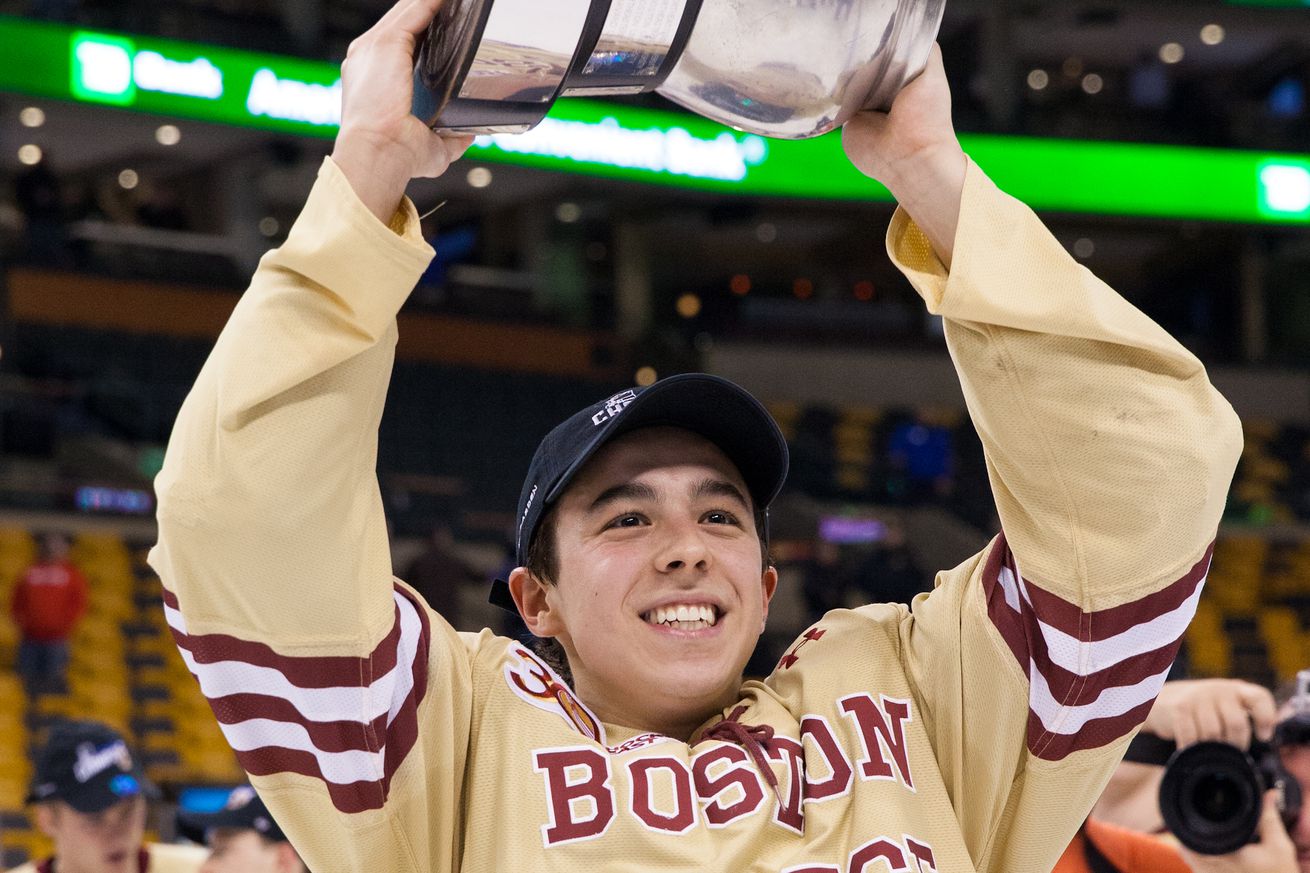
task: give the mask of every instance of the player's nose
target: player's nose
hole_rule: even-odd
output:
[[[674,573],[687,569],[703,571],[712,565],[712,553],[701,530],[695,522],[667,522],[655,556],[657,569],[666,573]]]

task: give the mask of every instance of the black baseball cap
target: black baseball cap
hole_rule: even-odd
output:
[[[100,812],[125,799],[141,795],[151,798],[158,797],[158,791],[146,778],[123,737],[107,725],[89,721],[59,722],[51,728],[46,744],[37,755],[27,802],[38,803],[54,800],[62,801],[81,813]]]
[[[219,829],[252,830],[274,842],[286,842],[287,837],[253,788],[249,786],[239,786],[231,792],[223,808],[212,813],[178,812],[176,820],[179,834],[197,843],[206,844],[212,832]]]
[[[785,482],[789,464],[787,443],[774,419],[757,399],[736,384],[717,376],[695,373],[669,377],[651,385],[625,390],[584,408],[553,429],[539,444],[529,468],[518,503],[515,549],[517,566],[526,566],[530,544],[544,513],[562,494],[581,468],[608,442],[640,428],[662,426],[681,428],[695,433],[715,444],[738,467],[757,510],[765,514]],[[489,601],[512,612],[518,612],[505,582],[498,579],[493,585]]]

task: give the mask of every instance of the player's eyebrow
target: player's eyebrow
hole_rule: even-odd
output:
[[[611,487],[601,492],[589,507],[588,512],[594,512],[612,503],[628,500],[637,501],[655,501],[657,497],[655,490],[647,484],[638,482],[625,482]]]
[[[738,488],[730,482],[720,479],[707,478],[699,482],[692,490],[692,500],[715,496],[728,498],[736,502],[744,509],[750,509],[750,503]]]

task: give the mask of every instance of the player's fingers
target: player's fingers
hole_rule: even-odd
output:
[[[426,29],[445,0],[412,0],[407,4],[398,4],[396,16],[392,24],[395,28],[410,34],[415,35]]]
[[[398,26],[399,21],[410,13],[412,8],[422,0],[397,0],[375,23],[364,35],[367,36],[392,30]],[[440,0],[431,0],[434,6],[440,6]]]
[[[415,35],[426,27],[442,4],[443,0],[399,0],[370,28],[350,43],[348,54],[356,52],[371,43],[381,40],[393,40],[397,38],[412,42]],[[421,23],[415,22],[421,19]]]
[[[1261,740],[1267,742],[1272,740],[1277,721],[1277,707],[1272,693],[1264,687],[1249,683],[1244,683],[1239,689],[1239,695],[1249,714],[1250,719],[1254,726],[1256,736]]]

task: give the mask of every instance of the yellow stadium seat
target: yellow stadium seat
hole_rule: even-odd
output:
[[[30,859],[41,859],[51,856],[54,850],[52,841],[39,831],[34,829],[9,831],[4,834],[2,842],[7,847],[16,847],[25,850]]]
[[[0,808],[19,809],[24,806],[27,790],[27,780],[0,773]]]

